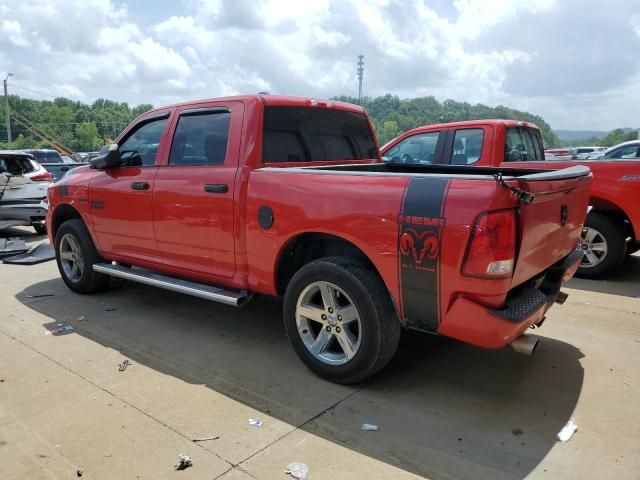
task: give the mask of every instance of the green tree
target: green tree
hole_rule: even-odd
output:
[[[92,151],[100,146],[101,140],[98,134],[97,126],[92,122],[87,122],[76,125],[75,130],[74,148],[79,151]]]

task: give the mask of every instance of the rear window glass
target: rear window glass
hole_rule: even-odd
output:
[[[36,159],[40,163],[44,163],[48,162],[53,163],[62,163],[62,159],[61,155],[57,152],[53,151],[29,151]]]
[[[12,175],[21,175],[35,170],[35,168],[31,162],[28,158],[24,157],[14,156],[16,157],[4,157],[0,158],[0,173],[9,173]]]
[[[272,106],[265,108],[263,134],[263,163],[286,162],[334,161],[360,160],[377,158],[378,154],[373,136],[366,116],[357,113],[338,110],[317,108]]]
[[[524,127],[511,127],[507,129],[505,144],[504,162],[540,161],[544,160],[541,135],[537,130]]]

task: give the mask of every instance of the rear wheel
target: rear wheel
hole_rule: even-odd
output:
[[[310,262],[296,273],[287,287],[284,303],[284,316],[287,333],[297,354],[318,375],[338,383],[356,383],[371,376],[387,364],[396,351],[401,331],[401,327],[385,286],[376,274],[357,261],[344,257],[331,257]]]
[[[585,223],[578,249],[584,252],[584,257],[576,275],[585,278],[600,278],[618,266],[623,260],[626,254],[626,240],[619,225],[608,217],[595,213],[590,213]]]
[[[55,241],[56,261],[62,278],[70,289],[77,293],[85,294],[100,291],[106,289],[109,283],[110,277],[106,275],[98,273],[93,270],[93,265],[102,261],[94,246],[90,234],[81,219],[72,219],[63,223],[57,231]]]

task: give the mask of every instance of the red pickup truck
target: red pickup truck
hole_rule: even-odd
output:
[[[592,209],[587,217],[578,248],[585,254],[576,275],[588,278],[599,278],[612,271],[624,261],[626,255],[636,252],[640,246],[640,204],[637,200],[640,181],[640,163],[636,160],[610,159],[558,161],[545,161],[542,139],[538,127],[532,123],[503,120],[476,120],[419,127],[406,132],[382,147],[381,154],[386,160],[408,164],[430,164],[490,167],[561,169],[578,165],[589,166],[594,176],[589,203]]]
[[[517,350],[532,352],[537,337],[522,333],[539,324],[554,301],[563,301],[560,285],[574,274],[581,257],[575,251],[586,213],[591,174],[587,168],[576,167],[559,171],[461,168],[382,163],[370,120],[361,107],[339,102],[266,95],[254,95],[193,102],[156,109],[140,116],[88,166],[73,169],[49,189],[49,237],[55,247],[60,275],[73,292],[88,293],[106,289],[111,277],[119,277],[240,307],[255,293],[284,297],[284,324],[296,353],[315,373],[340,383],[358,382],[380,369],[394,356],[402,327],[442,334],[483,347],[498,348],[510,344]]]

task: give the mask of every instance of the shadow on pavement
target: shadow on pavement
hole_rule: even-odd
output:
[[[565,285],[569,288],[608,294],[632,297],[636,297],[640,296],[640,254],[625,257],[624,264],[605,278],[598,280],[592,280],[580,278],[573,278]]]
[[[45,235],[40,235],[36,233],[33,228],[29,227],[13,227],[1,230],[0,231],[0,238],[20,238],[24,240],[27,245],[35,242],[39,242],[46,239],[48,237]]]
[[[132,283],[94,296],[79,296],[68,291],[60,279],[31,285],[16,296],[22,303],[54,320],[71,324],[75,332],[108,348],[115,349],[135,362],[192,383],[203,384],[252,408],[378,460],[433,479],[524,479],[556,443],[555,435],[569,419],[578,400],[583,383],[582,354],[576,347],[553,339],[543,339],[534,357],[525,357],[505,349],[497,351],[482,350],[442,338],[411,333],[404,336],[397,356],[385,370],[363,385],[348,387],[331,384],[311,374],[295,356],[284,333],[281,317],[281,302],[261,296],[241,310]],[[381,425],[380,432],[363,432],[360,425],[365,422]],[[26,298],[46,291],[56,295],[33,303]]]

